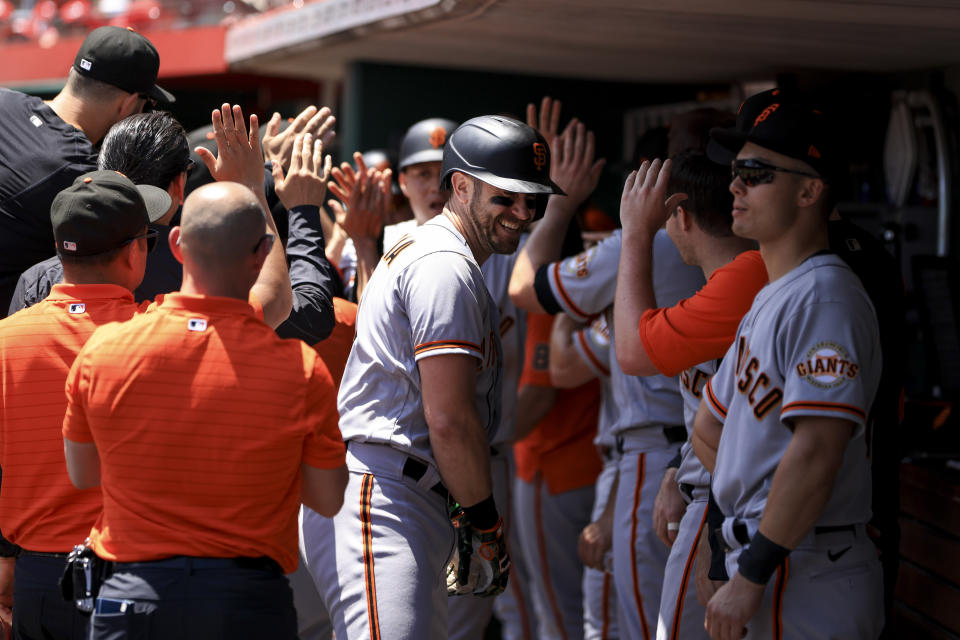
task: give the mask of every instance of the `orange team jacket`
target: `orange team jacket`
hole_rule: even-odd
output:
[[[357,304],[334,296],[333,301],[335,317],[335,324],[330,336],[312,346],[327,366],[333,378],[336,387],[338,390],[342,378],[346,363],[354,341],[357,309]]]
[[[755,295],[768,283],[768,275],[759,251],[742,252],[729,263],[715,270],[705,285],[695,294],[672,307],[647,310],[642,316],[638,328],[642,343],[651,362],[664,376],[675,376],[685,369],[700,363],[722,358],[732,343],[741,320],[751,306]]]
[[[67,379],[67,410],[63,422],[63,437],[74,442],[94,442],[100,455],[103,509],[90,534],[93,549],[100,557],[120,562],[147,561],[178,555],[209,557],[272,557],[288,573],[297,567],[297,520],[301,486],[301,464],[327,469],[344,465],[346,451],[337,426],[336,393],[329,371],[314,351],[299,340],[282,339],[256,316],[250,304],[235,299],[169,294],[154,311],[96,332],[78,356]]]
[[[562,390],[558,395],[554,406],[527,437],[517,443],[514,448],[518,476],[528,483],[534,482],[537,472],[541,474],[551,495],[593,485],[602,468],[602,462],[592,442],[596,435],[600,398],[600,385],[597,379],[575,388]],[[553,317],[545,314],[528,314],[525,366],[519,385],[551,386],[549,371],[549,346]]]
[[[81,348],[98,327],[112,322],[128,320],[147,304],[137,306],[130,291],[117,285],[81,285],[57,284],[45,300],[0,321],[0,369],[2,373],[0,424],[0,466],[3,472],[0,494],[0,529],[9,540],[28,550],[43,552],[67,552],[86,538],[101,508],[100,488],[79,491],[70,483],[65,464],[61,428],[67,403],[63,391],[69,370]]]

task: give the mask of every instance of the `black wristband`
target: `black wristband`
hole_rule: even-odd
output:
[[[790,550],[771,541],[758,531],[751,540],[750,544],[741,554],[738,560],[738,571],[744,578],[756,584],[765,585],[769,580],[774,571],[782,564],[789,554]]]
[[[667,467],[668,469],[673,468],[679,468],[681,464],[682,460],[682,455],[680,451],[678,451],[675,457],[668,462]]]
[[[469,507],[463,507],[464,511],[471,526],[477,529],[482,530],[492,529],[498,523],[499,516],[492,493],[489,497],[476,504]]]

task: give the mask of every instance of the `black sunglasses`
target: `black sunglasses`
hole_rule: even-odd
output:
[[[141,113],[148,113],[156,110],[157,105],[157,101],[153,98],[146,94],[142,93],[138,93],[137,96],[145,101]]]
[[[147,244],[147,252],[150,253],[155,249],[158,239],[159,232],[154,229],[148,229],[146,232],[132,237],[125,241],[120,245],[121,247],[134,241],[141,238],[146,238]]]
[[[776,172],[788,173],[815,178],[821,178],[818,174],[780,167],[755,159],[739,159],[733,161],[731,167],[732,181],[739,177],[747,187],[772,183]]]
[[[262,244],[266,243],[267,250],[268,254],[272,249],[275,240],[275,236],[271,233],[267,233],[262,236],[254,246],[252,252],[256,253]]]

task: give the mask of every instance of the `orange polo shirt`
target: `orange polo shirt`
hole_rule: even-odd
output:
[[[3,470],[0,492],[0,528],[9,540],[31,551],[67,552],[86,538],[101,508],[101,494],[98,488],[79,491],[70,483],[65,464],[61,428],[67,403],[63,391],[69,370],[82,346],[100,325],[132,318],[139,308],[129,290],[115,285],[81,285],[59,284],[54,286],[47,298],[0,321],[0,402],[0,466]]]
[[[234,299],[170,294],[152,312],[96,332],[76,359],[67,381],[68,406],[63,423],[63,437],[75,442],[95,442],[100,456],[103,509],[89,537],[98,556],[119,562],[148,561],[179,555],[207,557],[270,556],[288,573],[297,567],[297,519],[301,486],[301,463],[322,469],[339,467],[345,463],[345,448],[337,425],[336,394],[327,368],[313,350],[299,340],[281,338],[257,317],[248,303]]]
[[[357,309],[357,304],[335,296],[333,302],[336,323],[330,335],[321,342],[316,343],[313,347],[323,360],[330,372],[337,388],[339,387],[348,357],[351,350],[355,336],[355,328]]]
[[[602,469],[602,462],[593,443],[596,434],[600,401],[600,382],[595,379],[576,388],[561,390],[552,409],[537,424],[532,432],[514,446],[517,475],[526,482],[533,482],[537,473],[541,473],[550,493],[556,494],[592,485]],[[549,347],[553,316],[542,314],[529,314],[527,318],[527,330],[525,366],[519,385],[552,386],[549,375]]]
[[[648,309],[642,316],[638,328],[643,346],[651,362],[663,375],[673,376],[694,365],[723,357],[733,341],[742,318],[750,308],[756,293],[768,283],[767,271],[759,251],[745,251],[729,263],[715,270],[705,285],[694,295],[669,308]]]

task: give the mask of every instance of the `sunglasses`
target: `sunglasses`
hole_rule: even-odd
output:
[[[150,253],[155,249],[158,238],[158,231],[154,229],[148,229],[147,231],[141,234],[134,236],[123,242],[120,246],[124,246],[140,238],[145,238],[147,242],[147,252]]]
[[[746,186],[751,187],[773,182],[776,172],[788,173],[815,178],[821,178],[818,174],[780,167],[755,159],[739,159],[733,161],[731,167],[731,180],[739,178]]]
[[[142,93],[138,93],[138,98],[144,100],[144,104],[142,110],[141,108],[141,113],[148,113],[156,110],[157,105],[157,101],[151,97],[146,94]]]

